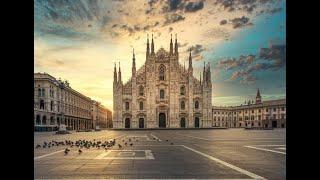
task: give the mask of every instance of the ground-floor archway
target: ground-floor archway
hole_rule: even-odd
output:
[[[194,124],[195,128],[199,128],[199,126],[200,122],[198,121],[200,121],[199,118],[200,117],[195,117],[195,121]]]
[[[181,128],[185,128],[186,127],[185,118],[183,116],[180,121],[180,126]]]
[[[165,113],[160,113],[159,116],[159,128],[166,128],[166,117]]]
[[[125,128],[130,128],[130,118],[126,118],[125,121]]]
[[[144,119],[143,118],[139,118],[139,128],[144,128]]]
[[[37,115],[36,118],[36,124],[39,125],[41,124],[40,115]]]
[[[277,128],[277,121],[275,120],[273,121],[272,122],[272,126],[273,128]]]

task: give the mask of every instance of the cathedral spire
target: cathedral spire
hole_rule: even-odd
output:
[[[261,103],[261,97],[259,88],[258,87],[256,98],[256,104]]]
[[[121,73],[120,62],[119,63],[119,67],[118,78],[118,82],[121,83],[122,83]]]
[[[114,83],[117,83],[117,76],[116,63],[114,63]]]
[[[154,49],[154,44],[153,35],[152,33],[152,37],[151,48],[151,53],[152,55],[155,54]]]
[[[132,64],[132,74],[135,75],[136,69],[135,57],[134,48],[133,49],[133,57],[132,61],[133,59]]]
[[[147,34],[147,43],[146,54],[146,58],[148,58],[150,54],[149,40],[149,34]]]
[[[170,46],[170,53],[172,56],[173,52],[173,44],[172,39],[172,35],[171,33]]]
[[[201,71],[200,73],[200,86],[201,84]]]
[[[189,68],[192,68],[192,58],[191,53],[191,49],[190,47],[189,54]]]
[[[177,38],[177,34],[175,34],[175,54],[178,54],[178,47]]]

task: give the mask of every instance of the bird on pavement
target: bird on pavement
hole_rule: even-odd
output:
[[[67,148],[66,148],[64,152],[65,155],[67,155],[70,150]]]
[[[80,155],[82,152],[82,150],[80,149],[78,151]]]
[[[122,147],[121,144],[118,144],[119,149],[123,148]]]

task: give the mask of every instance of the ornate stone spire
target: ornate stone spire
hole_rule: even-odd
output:
[[[178,47],[177,38],[177,34],[175,34],[175,54],[178,54]]]
[[[132,61],[133,59],[132,64],[132,74],[135,75],[136,71],[136,67],[135,58],[134,47],[133,50],[133,57]]]
[[[154,44],[153,35],[152,33],[152,37],[151,48],[151,54],[154,55],[155,54],[154,49]]]
[[[172,39],[172,35],[171,33],[170,46],[170,53],[172,56],[173,52],[173,44]]]
[[[147,33],[147,43],[146,54],[146,58],[148,58],[150,54],[149,40],[149,36]]]
[[[120,62],[119,63],[119,67],[118,78],[118,82],[121,83],[122,83],[121,73]]]
[[[117,76],[116,63],[114,63],[114,83],[117,83]]]

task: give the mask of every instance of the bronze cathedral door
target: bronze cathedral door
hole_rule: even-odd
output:
[[[159,116],[159,128],[166,128],[166,117],[165,113],[160,113]]]

